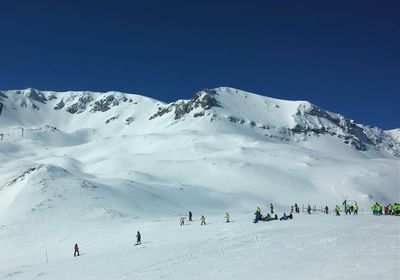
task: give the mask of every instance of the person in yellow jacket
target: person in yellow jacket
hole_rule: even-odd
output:
[[[227,211],[225,218],[227,223],[231,222],[230,221],[230,216],[228,212]]]
[[[205,218],[203,214],[200,219],[201,223],[201,225],[206,225]]]
[[[340,207],[337,205],[336,204],[335,211],[336,215],[339,216],[340,216]]]
[[[356,201],[355,204],[353,206],[354,214],[357,215],[358,215],[358,211],[359,207]]]

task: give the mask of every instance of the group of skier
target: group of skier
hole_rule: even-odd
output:
[[[260,221],[267,221],[278,220],[278,217],[276,213],[274,216],[274,210],[272,202],[270,205],[270,213],[268,213],[265,215],[263,215],[260,207],[257,207],[255,213],[255,218],[253,221],[254,223],[258,223]],[[287,216],[285,212],[283,215],[279,220],[283,221],[284,220],[293,219],[293,205],[291,208],[291,213],[288,215]],[[296,203],[295,207],[297,213],[298,208]]]
[[[372,207],[373,215],[400,215],[400,203],[396,203],[387,205],[388,206],[382,207],[377,201]],[[263,215],[260,207],[256,208],[254,223],[258,223],[260,221],[267,221],[278,220],[277,214],[274,214],[274,208],[272,202],[269,207],[271,212]],[[344,211],[346,215],[357,215],[359,208],[357,202],[353,202],[355,203],[350,205],[346,199],[343,203],[344,207]],[[290,214],[287,216],[285,212],[279,220],[283,221],[286,220],[293,219],[293,213],[300,213],[300,210],[296,202],[295,204],[291,206]],[[137,230],[136,239],[136,245],[141,245],[141,233]],[[78,244],[74,244],[74,257],[80,256]],[[230,214],[226,211],[225,218],[226,224],[231,222]],[[206,219],[204,215],[201,215],[200,220],[200,225],[206,225]],[[340,206],[336,204],[334,213],[335,212],[337,216],[340,216]],[[180,217],[180,225],[184,227],[185,223],[186,217]],[[191,211],[189,211],[188,220],[193,222],[193,215]],[[308,214],[311,214],[311,207],[309,204],[306,209]],[[329,213],[329,209],[326,205],[323,212],[327,214]]]
[[[206,219],[204,215],[201,215],[200,220],[200,225],[206,225]],[[230,223],[231,222],[230,218],[230,214],[227,212],[226,211],[225,218],[226,223]],[[180,226],[184,226],[185,224],[186,217],[182,216],[181,218],[180,216]],[[189,221],[193,221],[192,219],[193,215],[191,211],[189,211]]]
[[[372,206],[373,215],[383,215],[381,214],[388,215],[400,215],[400,204],[398,203],[390,204],[383,207],[377,202]]]

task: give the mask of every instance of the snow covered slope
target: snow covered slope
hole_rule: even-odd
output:
[[[191,210],[198,215],[217,217],[228,211],[249,220],[255,207],[273,203],[279,213],[286,212],[293,203],[333,207],[344,199],[357,200],[362,208],[369,210],[373,202],[390,203],[400,200],[400,143],[396,133],[357,123],[343,116],[325,110],[305,101],[288,101],[265,97],[235,89],[222,87],[200,91],[190,100],[181,100],[168,104],[138,95],[115,92],[54,92],[31,89],[0,92],[0,227],[0,247],[19,252],[9,256],[1,251],[0,258],[8,258],[5,268],[0,268],[0,277],[7,279],[32,279],[40,267],[34,267],[25,277],[15,272],[25,264],[33,265],[39,248],[59,249],[77,238],[91,244],[87,235],[112,227],[121,232],[148,224],[154,236],[165,221],[171,221]],[[41,236],[30,232],[52,232],[36,245],[21,251],[17,244],[28,244]],[[117,279],[129,279],[137,274],[128,271],[126,275],[112,274]],[[111,232],[95,240],[101,242],[117,233]],[[182,253],[190,260],[192,252],[181,250],[176,253]],[[186,240],[186,246],[197,248],[193,240]],[[87,224],[91,224],[93,232],[82,229]],[[206,257],[210,248],[206,248],[199,256]],[[393,224],[388,221],[389,234],[393,233]],[[224,234],[225,229],[217,227],[217,234]],[[175,245],[171,242],[166,248],[174,251]],[[113,279],[99,275],[92,279]],[[398,271],[392,269],[388,275],[396,275]],[[245,238],[239,234],[233,238],[240,240]],[[82,232],[79,236],[73,234],[75,230]],[[127,271],[127,264],[120,269]],[[174,228],[170,234],[178,234]],[[235,230],[244,230],[241,225]],[[188,270],[182,270],[184,276]]]

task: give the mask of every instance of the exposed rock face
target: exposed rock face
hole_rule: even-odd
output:
[[[220,105],[214,97],[215,94],[217,94],[215,90],[204,90],[197,93],[189,100],[181,100],[171,104],[166,107],[159,107],[158,112],[150,117],[150,121],[155,118],[160,117],[173,111],[174,111],[174,119],[178,120],[189,114],[194,111],[197,113],[194,113],[194,117],[204,116],[206,110],[210,110],[213,107],[220,107]]]
[[[57,110],[59,110],[63,108],[64,108],[65,104],[63,99],[62,99],[55,105],[54,109]]]
[[[121,103],[119,102],[126,102],[129,100],[125,97],[119,98],[117,98],[113,95],[109,95],[104,98],[95,102],[92,106],[92,110],[91,108],[90,112],[103,112],[108,111],[111,107],[116,106],[117,106]]]
[[[370,126],[364,126],[356,123],[352,120],[337,114],[326,111],[314,105],[307,103],[300,105],[295,115],[293,116],[297,123],[294,128],[289,129],[291,132],[297,134],[301,133],[306,134],[312,133],[316,135],[320,135],[325,134],[338,137],[343,140],[344,143],[352,146],[358,150],[364,151],[368,149],[368,145],[373,145],[382,149],[385,147],[393,147],[398,146],[395,139],[387,136],[384,131],[376,127]],[[400,156],[400,149],[393,149],[392,152],[395,156]]]
[[[89,94],[85,93],[81,95],[76,102],[66,108],[66,111],[72,114],[78,114],[83,112],[84,111],[85,111],[89,104],[93,99]]]

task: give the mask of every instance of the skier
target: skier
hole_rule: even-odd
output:
[[[289,213],[293,214],[294,210],[294,208],[295,207],[291,206],[291,212]]]
[[[189,211],[189,221],[192,221],[192,213],[193,212]]]
[[[79,248],[77,242],[74,247],[74,257],[79,256],[80,256],[79,252]]]
[[[384,206],[384,214],[387,215],[388,215],[389,209],[389,207],[388,206]]]
[[[296,213],[300,213],[299,208],[296,202],[295,205],[295,211]]]
[[[137,240],[136,246],[137,245],[141,244],[141,235],[139,231],[137,231],[137,236],[136,234]]]
[[[355,202],[354,206],[353,210],[354,208],[354,215],[358,215],[358,207],[359,209],[357,202]]]
[[[183,217],[181,217],[180,220],[180,226],[184,226],[185,222],[185,218]]]
[[[340,207],[337,205],[336,204],[335,211],[337,216],[340,216]]]
[[[201,223],[201,225],[206,225],[205,218],[203,214],[200,219]]]
[[[329,212],[328,206],[325,206],[325,213],[328,214]]]
[[[271,214],[274,214],[273,209],[273,204],[271,202],[270,207]]]
[[[230,221],[230,216],[228,212],[227,211],[225,218],[227,223],[231,222]]]
[[[311,214],[311,207],[309,204],[307,208],[307,213],[310,214]]]
[[[261,211],[260,207],[257,207],[255,214],[255,216],[254,223],[258,223],[259,220],[261,220]]]
[[[349,215],[347,214],[351,215],[351,208],[349,204],[346,204],[345,209],[346,215]]]
[[[280,221],[285,220],[289,219],[288,218],[285,213],[284,214],[280,219]]]
[[[341,204],[344,205],[344,208],[346,212],[347,206],[347,199],[345,198],[344,202]],[[346,214],[347,216],[347,213]]]

